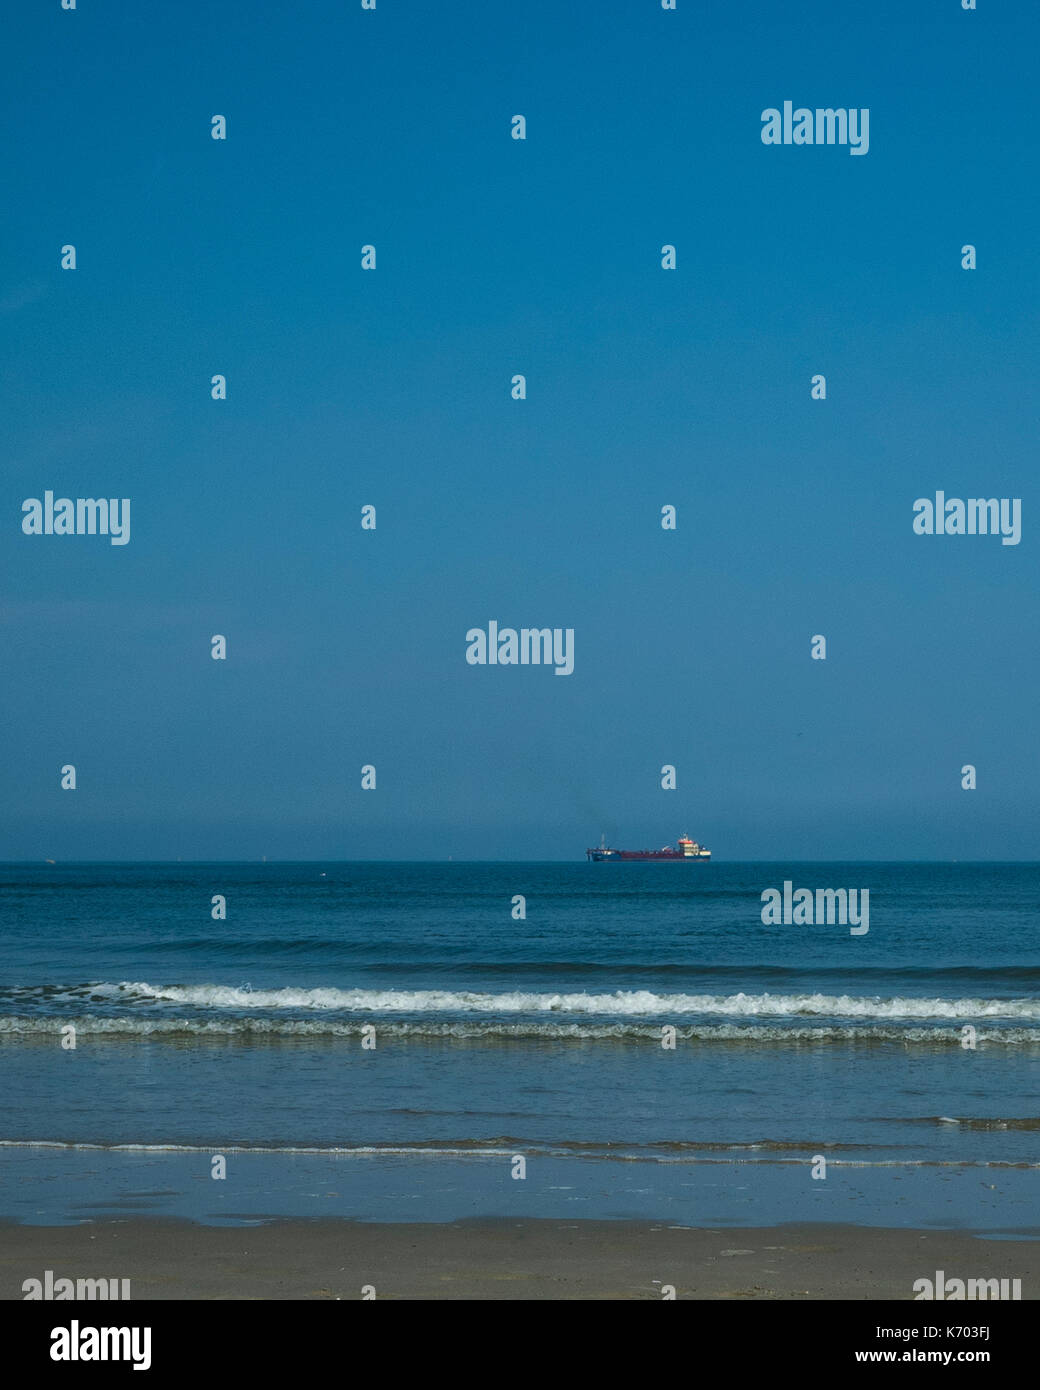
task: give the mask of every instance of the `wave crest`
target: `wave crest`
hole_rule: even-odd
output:
[[[447,990],[299,988],[257,989],[213,984],[162,986],[139,982],[92,986],[94,995],[214,1009],[311,1010],[373,1013],[540,1014],[546,1013],[670,1019],[689,1014],[755,1018],[807,1016],[845,1018],[947,1020],[966,1022],[988,1017],[1040,1022],[1040,1000],[1030,998],[1004,999],[853,996],[816,993],[659,994],[649,990],[618,990],[611,993],[509,991],[501,993]]]

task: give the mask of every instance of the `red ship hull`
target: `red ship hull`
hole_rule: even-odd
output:
[[[704,863],[710,861],[710,851],[685,837],[679,842],[680,848],[667,847],[656,850],[627,851],[610,848],[604,844],[586,851],[587,857],[591,862],[681,862]]]

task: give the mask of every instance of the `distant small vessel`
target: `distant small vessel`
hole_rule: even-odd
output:
[[[605,844],[605,837],[601,837],[601,846],[586,850],[588,860],[592,862],[611,862],[634,861],[657,862],[705,862],[711,859],[711,851],[685,835],[678,840],[676,847],[667,846],[657,850],[623,850],[608,848]]]

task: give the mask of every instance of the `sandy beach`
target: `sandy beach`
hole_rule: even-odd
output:
[[[660,1299],[663,1286],[674,1285],[677,1298],[765,1300],[913,1300],[913,1283],[942,1269],[949,1278],[1021,1278],[1022,1300],[1033,1299],[1040,1284],[1040,1240],[986,1240],[967,1233],[794,1224],[760,1229],[697,1230],[634,1222],[493,1221],[444,1224],[381,1224],[331,1221],[279,1222],[250,1228],[208,1227],[188,1223],[134,1220],[60,1227],[0,1226],[0,1297],[23,1299],[22,1282],[51,1270],[55,1278],[129,1278],[132,1299],[360,1299],[364,1285],[374,1286],[378,1299],[552,1300]]]

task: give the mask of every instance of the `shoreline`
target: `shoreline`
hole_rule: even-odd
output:
[[[0,1225],[0,1300],[23,1300],[22,1282],[52,1273],[55,1279],[129,1279],[131,1300],[311,1300],[362,1299],[365,1286],[374,1287],[376,1299],[461,1300],[565,1300],[662,1299],[664,1286],[673,1286],[677,1299],[740,1300],[915,1300],[914,1282],[944,1273],[948,1279],[1021,1279],[1021,1300],[1035,1299],[1040,1288],[1040,1235],[985,1236],[966,1231],[801,1223],[753,1228],[691,1228],[644,1221],[485,1219],[443,1223],[373,1223],[331,1219],[274,1221],[256,1226],[201,1226],[187,1221],[135,1218],[67,1226]]]

